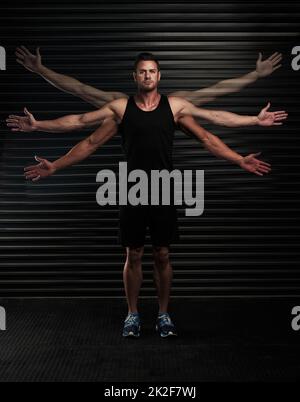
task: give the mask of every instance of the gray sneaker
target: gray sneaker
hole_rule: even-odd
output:
[[[122,336],[125,337],[132,337],[136,338],[140,336],[140,330],[141,328],[139,314],[137,313],[129,313],[124,322],[124,324]]]
[[[157,319],[156,325],[156,329],[161,337],[165,338],[166,337],[175,337],[177,336],[177,332],[175,326],[170,317],[168,313],[167,313],[160,315]]]

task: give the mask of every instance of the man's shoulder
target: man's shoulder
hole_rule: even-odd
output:
[[[107,104],[106,105],[106,106],[119,122],[123,117],[127,106],[128,100],[128,98],[120,98],[112,101]]]
[[[168,100],[174,116],[178,115],[187,105],[189,103],[184,99],[176,96],[170,95],[168,96]]]
[[[120,99],[116,99],[108,103],[107,105],[110,109],[114,111],[118,114],[123,113],[126,108],[128,101],[129,98],[118,98]]]
[[[123,98],[119,98],[114,100],[110,102],[109,101],[109,105],[116,106],[122,106],[126,105],[129,99],[129,97],[125,97]]]
[[[168,95],[167,97],[168,97],[169,102],[175,105],[180,105],[178,106],[184,105],[187,101],[184,99],[180,97],[172,95]]]

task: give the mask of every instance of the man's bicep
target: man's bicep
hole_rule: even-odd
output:
[[[176,97],[169,97],[170,105],[176,122],[182,117],[188,115],[195,117],[204,118],[204,119],[209,118],[210,112],[208,110],[194,106],[192,103],[184,99]]]
[[[101,90],[98,89],[88,85],[83,85],[81,88],[81,98],[92,104],[97,107],[101,107],[105,105],[105,104],[121,98],[127,98],[129,97],[125,94],[121,92],[108,92]]]
[[[190,120],[191,119],[193,119],[193,117],[187,115],[185,116],[181,116],[177,121],[177,128],[190,137],[193,137],[192,124]]]
[[[174,96],[179,97],[188,101],[197,106],[213,101],[218,95],[219,97],[219,92],[220,92],[218,89],[215,85],[213,86],[196,90],[181,91],[177,91],[170,94],[170,96]]]
[[[174,117],[174,120],[177,122],[179,118],[183,116],[184,115],[191,115],[191,114],[190,110],[193,105],[184,99],[178,97],[174,97],[170,96],[168,97],[170,106]]]
[[[179,128],[189,136],[195,137],[201,140],[202,140],[206,139],[207,135],[207,133],[205,129],[199,125],[195,119],[191,116],[189,115],[185,115],[187,116],[182,116],[178,121]]]
[[[211,120],[211,111],[203,108],[194,106],[192,103],[188,102],[186,102],[186,105],[182,113],[183,115],[187,115],[187,114],[191,115],[196,118],[206,119],[207,120]]]
[[[101,124],[103,120],[111,118],[114,118],[115,114],[111,108],[110,104],[103,106],[102,108],[95,111],[89,112],[82,115],[81,118],[82,123],[87,126],[93,126],[91,125]]]
[[[178,114],[179,118],[184,116],[186,115],[190,115],[196,117],[202,117],[201,115],[201,111],[202,109],[196,107],[190,102],[184,99],[181,99],[180,102],[177,103],[178,107]]]
[[[118,131],[118,126],[115,120],[113,119],[108,119],[104,120],[100,127],[89,137],[89,140],[91,144],[97,147],[101,145],[107,141],[115,135]]]

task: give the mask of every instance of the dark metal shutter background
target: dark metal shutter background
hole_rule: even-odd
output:
[[[267,177],[256,177],[210,155],[195,141],[178,132],[174,150],[175,168],[205,169],[205,214],[198,218],[187,218],[180,209],[181,242],[172,247],[174,274],[173,296],[286,297],[299,295],[300,284],[299,253],[299,157],[300,148],[299,119],[299,72],[293,72],[290,66],[292,46],[299,45],[299,28],[300,8],[297,2],[273,2],[271,7],[256,1],[248,2],[218,1],[203,2],[129,1],[83,1],[72,2],[52,0],[40,2],[27,1],[18,6],[13,2],[1,3],[1,44],[8,50],[8,70],[0,72],[1,98],[1,120],[11,113],[19,113],[25,105],[40,119],[53,118],[66,114],[84,112],[94,108],[81,100],[60,92],[35,75],[26,71],[15,62],[13,54],[16,46],[22,44],[33,47],[40,45],[45,64],[59,72],[71,75],[104,90],[118,90],[133,94],[134,87],[131,77],[131,62],[138,51],[152,51],[160,58],[163,69],[161,92],[206,87],[222,79],[235,77],[253,70],[258,51],[268,55],[275,51],[284,52],[284,65],[279,71],[236,94],[220,98],[206,107],[223,109],[245,114],[255,114],[267,101],[271,100],[273,109],[289,110],[289,122],[282,127],[270,128],[225,129],[204,124],[234,149],[243,154],[262,150],[262,157],[273,164],[273,173]],[[54,160],[91,131],[60,134],[12,134],[1,125],[0,239],[0,297],[85,296],[123,296],[122,272],[125,252],[118,244],[118,210],[114,208],[101,208],[95,203],[96,173],[103,168],[117,169],[122,152],[119,137],[113,139],[89,159],[38,184],[26,183],[22,176],[24,166],[32,163],[35,154]],[[148,245],[145,250],[143,296],[153,296],[151,249]]]

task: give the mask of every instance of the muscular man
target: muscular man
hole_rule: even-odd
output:
[[[190,114],[196,117],[202,117],[217,124],[231,127],[257,124],[265,126],[281,123],[286,117],[286,112],[268,112],[264,109],[259,116],[241,116],[231,113],[219,111],[209,111],[201,109],[182,99],[175,97],[166,97],[159,94],[157,89],[160,78],[159,64],[155,58],[149,56],[136,59],[134,77],[139,91],[134,97],[118,99],[109,103],[99,110],[81,115],[73,115],[50,121],[37,121],[27,111],[27,117],[11,116],[7,123],[14,131],[27,131],[40,130],[54,132],[60,132],[97,124],[104,121],[102,128],[107,127],[106,138],[110,138],[114,132],[112,124],[108,119],[113,119],[121,123],[123,144],[130,170],[141,169],[146,171],[167,169],[172,170],[171,154],[175,124],[182,117]],[[124,281],[129,310],[124,326],[123,336],[131,335],[138,336],[140,324],[137,308],[137,301],[142,279],[141,262],[145,237],[145,227],[149,224],[154,252],[155,261],[158,268],[160,282],[159,287],[160,308],[157,326],[161,336],[166,336],[176,333],[174,326],[167,312],[172,274],[172,270],[169,260],[169,246],[177,230],[176,211],[173,206],[154,208],[150,207],[145,209],[133,209],[125,207],[121,212],[121,225],[122,243],[127,249],[127,258],[124,270]],[[231,155],[236,162],[251,165],[251,170],[258,174],[268,173],[269,169],[268,165],[258,161],[251,154],[245,161],[240,155]],[[37,168],[30,168],[27,172],[27,178],[34,180],[38,179],[46,161],[41,161],[42,165]],[[193,123],[187,124],[187,129],[195,130]],[[185,120],[191,119],[185,116]]]

